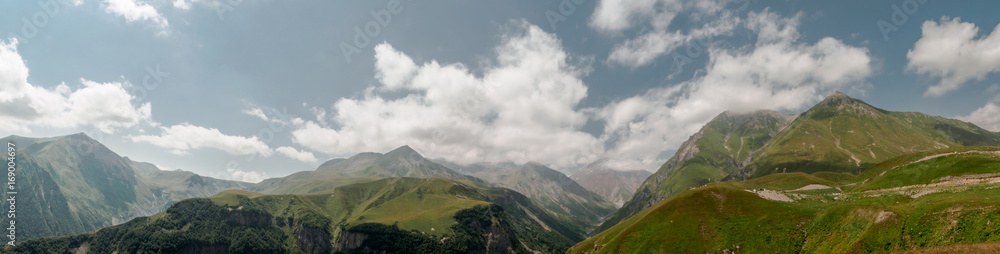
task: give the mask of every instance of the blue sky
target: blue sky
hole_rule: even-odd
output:
[[[1000,130],[1000,80],[1000,34],[994,31],[1000,22],[995,1],[682,1],[676,0],[446,1],[85,0],[2,1],[0,13],[0,135],[52,136],[86,132],[122,155],[170,169],[179,168],[214,177],[252,181],[313,169],[325,160],[368,151],[383,152],[407,144],[429,157],[467,163],[486,161],[539,162],[568,172],[597,159],[608,158],[616,168],[655,170],[685,140],[719,112],[769,109],[798,114],[836,89],[888,110],[914,111],[966,120],[994,131]]]

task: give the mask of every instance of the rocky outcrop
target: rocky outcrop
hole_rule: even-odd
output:
[[[303,226],[302,224],[296,223],[292,230],[298,245],[303,252],[311,254],[330,253],[332,247],[330,243],[331,237],[327,230]],[[350,241],[349,244],[355,244],[359,245],[365,239],[362,237],[360,241]]]

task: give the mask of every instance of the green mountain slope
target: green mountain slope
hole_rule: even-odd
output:
[[[640,170],[624,171],[608,168],[605,164],[607,160],[600,160],[588,165],[579,171],[569,177],[585,188],[599,195],[613,204],[617,207],[621,207],[625,202],[629,200],[644,180],[650,176],[651,172]]]
[[[763,154],[731,177],[741,179],[748,179],[778,172],[818,172],[823,171],[852,173],[857,174],[862,170],[890,158],[906,154],[928,150],[958,146],[979,145],[1000,145],[1000,134],[984,130],[974,125],[961,121],[911,112],[893,112],[876,108],[862,101],[851,98],[837,91],[802,114],[763,148]]]
[[[713,253],[728,252],[765,253],[861,253],[901,251],[919,249],[937,250],[949,245],[948,250],[966,253],[978,253],[978,244],[1000,241],[997,225],[991,222],[1000,218],[1000,169],[1000,147],[965,147],[901,156],[873,167],[854,180],[827,173],[779,173],[746,181],[713,183],[675,195],[574,246],[568,253]],[[763,189],[782,191],[753,191]]]
[[[839,92],[835,92],[792,120],[790,116],[769,112],[772,117],[762,117],[759,111],[756,116],[744,116],[743,121],[728,120],[725,113],[714,119],[682,145],[675,156],[667,162],[639,188],[631,200],[599,227],[598,231],[606,229],[665,198],[695,186],[699,186],[714,180],[745,180],[777,173],[794,172],[814,173],[821,172],[858,174],[863,170],[889,158],[926,150],[969,145],[1000,145],[1000,133],[991,132],[962,121],[912,112],[895,112],[879,109]]]
[[[100,143],[81,133],[67,136],[48,138],[32,138],[11,136],[0,139],[0,143],[13,142],[18,149],[18,185],[26,189],[19,192],[18,213],[18,222],[25,225],[18,233],[19,240],[41,237],[82,233],[104,227],[122,223],[138,216],[147,216],[162,211],[174,202],[191,197],[208,196],[226,189],[248,187],[248,183],[221,180],[198,176],[188,172],[153,171],[156,167],[149,164],[135,162],[118,155]],[[6,228],[9,221],[5,220],[1,223]],[[147,174],[137,173],[136,167],[140,167],[139,171]]]
[[[569,226],[565,222],[550,216],[532,204],[527,197],[506,189],[484,187],[472,182],[435,178],[387,178],[371,182],[342,186],[323,194],[301,195],[266,195],[236,191],[227,191],[207,199],[201,198],[185,200],[154,216],[139,218],[124,224],[81,235],[31,240],[15,248],[8,248],[5,253],[68,252],[84,248],[95,253],[139,253],[144,252],[189,253],[327,253],[334,251],[357,253],[405,252],[410,253],[490,253],[505,252],[528,253],[536,251],[544,253],[561,253],[577,240],[571,239],[559,231]]]
[[[682,145],[674,156],[660,167],[658,171],[647,178],[628,201],[599,227],[593,232],[600,232],[671,196],[691,188],[721,179],[743,167],[760,154],[762,148],[771,138],[779,133],[796,116],[786,115],[772,111],[757,111],[749,113],[725,112],[717,116]]]
[[[485,185],[487,181],[497,187],[509,188],[525,195],[552,216],[568,221],[573,233],[566,233],[582,240],[584,234],[599,223],[615,209],[614,205],[582,187],[564,174],[536,163],[531,163],[515,168],[503,167],[514,164],[479,164],[463,167],[451,163],[460,170],[473,167],[483,170],[469,170],[474,176],[465,175],[442,165],[428,160],[407,146],[403,146],[385,154],[371,153],[362,153],[347,159],[338,159],[323,164],[317,170],[300,172],[281,178],[268,179],[250,188],[249,190],[267,194],[299,194],[326,193],[340,186],[375,181],[384,177],[390,177],[401,175],[408,177],[427,178],[434,177],[474,182]]]
[[[314,171],[304,171],[295,173],[285,177],[267,179],[253,186],[248,190],[268,194],[301,194],[321,192],[349,184],[367,182],[386,177],[392,177],[443,178],[461,180],[482,181],[473,177],[461,174],[423,157],[406,145],[384,154],[374,153],[361,153],[346,159],[334,159],[323,164]]]
[[[961,181],[965,179],[1000,176],[1000,147],[956,147],[929,151],[902,156],[891,159],[867,169],[859,175],[859,179],[866,179],[849,190],[856,192],[919,185],[942,183],[952,181]]]
[[[554,215],[574,222],[580,226],[580,233],[585,232],[596,226],[607,216],[615,210],[615,206],[599,195],[586,189],[564,174],[560,172],[537,163],[531,162],[516,168],[494,171],[481,171],[475,175],[501,187],[508,188],[523,194],[531,199],[540,206],[550,211]]]

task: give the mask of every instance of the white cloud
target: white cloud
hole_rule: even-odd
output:
[[[797,40],[799,36],[798,30],[797,30],[802,13],[799,13],[791,17],[782,17],[776,13],[766,10],[761,12],[752,12],[748,14],[746,27],[752,31],[757,33],[757,45],[764,45],[778,43],[788,43]]]
[[[630,39],[614,47],[609,56],[609,61],[621,65],[636,68],[649,64],[654,60],[662,55],[672,52],[679,47],[696,41],[731,33],[740,21],[738,17],[727,15],[726,17],[705,25],[700,28],[694,29],[685,34],[678,31],[669,32],[665,30],[654,30],[646,33],[636,38]]]
[[[598,4],[590,22],[591,26],[603,31],[616,32],[626,29],[634,25],[637,21],[647,19],[661,27],[665,28],[673,19],[675,15],[683,9],[681,1],[677,0],[601,0]]]
[[[971,80],[983,80],[987,74],[1000,71],[1000,25],[994,28],[993,33],[981,38],[977,38],[979,30],[974,23],[963,22],[958,18],[942,18],[940,23],[930,20],[923,23],[922,28],[922,37],[914,44],[914,48],[908,51],[907,56],[908,61],[907,70],[941,79],[939,84],[930,86],[924,96],[940,96],[957,89],[963,84]]]
[[[304,162],[311,163],[317,162],[317,160],[313,153],[306,151],[301,151],[294,148],[286,146],[282,146],[275,149],[275,151],[290,158],[300,161]]]
[[[408,80],[411,79],[417,69],[416,64],[407,56],[401,52],[396,51],[387,43],[376,45],[376,69],[380,71],[376,75],[380,82],[386,86],[383,87],[391,90],[403,87]]]
[[[172,4],[175,8],[186,10],[187,10],[191,8],[191,2],[187,2],[186,0],[174,0]]]
[[[537,161],[558,168],[567,168],[591,162],[599,158],[611,158],[610,165],[619,168],[640,168],[653,170],[665,161],[663,152],[677,147],[713,117],[726,110],[744,111],[758,109],[801,110],[836,90],[858,91],[868,85],[863,81],[872,73],[869,53],[866,48],[849,46],[834,38],[823,38],[813,43],[800,42],[797,29],[799,16],[783,17],[766,11],[748,14],[747,29],[758,33],[758,41],[749,47],[730,49],[709,47],[710,60],[702,75],[675,86],[652,89],[641,95],[621,100],[601,108],[579,108],[578,103],[586,96],[587,88],[579,78],[585,74],[582,68],[567,64],[569,57],[562,49],[557,38],[533,26],[524,25],[525,33],[504,36],[505,41],[498,47],[496,63],[484,69],[480,77],[461,64],[442,65],[434,61],[412,65],[409,57],[385,44],[376,47],[376,67],[381,86],[371,88],[360,98],[339,100],[329,114],[329,125],[307,120],[293,132],[294,142],[314,150],[337,155],[368,151],[384,151],[407,144],[428,156],[442,158],[461,163],[511,161],[519,163]],[[602,134],[596,137],[579,130],[590,119],[603,120],[606,125]],[[377,93],[391,84],[393,91],[409,92],[395,99],[382,98]]]
[[[152,6],[146,3],[140,3],[139,0],[104,0],[106,5],[105,10],[106,12],[118,15],[124,17],[128,22],[139,21],[152,21],[158,24],[162,27],[168,27],[168,21],[160,15],[160,13]]]
[[[247,137],[226,135],[214,128],[206,128],[185,123],[168,127],[161,127],[162,132],[159,136],[151,135],[145,135],[129,136],[129,139],[134,142],[143,142],[170,149],[172,153],[179,154],[185,154],[190,150],[204,148],[213,148],[221,150],[234,155],[248,155],[255,154],[265,156],[270,156],[272,152],[268,145],[261,141],[256,137]]]
[[[151,103],[135,104],[136,98],[125,91],[133,86],[127,82],[116,82],[102,83],[81,79],[83,87],[74,90],[64,83],[50,89],[27,83],[28,69],[16,48],[18,40],[12,39],[7,43],[0,41],[0,130],[30,132],[32,127],[73,128],[90,125],[95,127],[106,133],[111,133],[120,128],[129,128],[143,121],[151,122]]]
[[[967,116],[963,116],[957,117],[957,119],[973,123],[980,127],[988,130],[997,132],[1000,131],[1000,106],[993,102],[991,102],[974,111]]]
[[[268,178],[266,173],[260,173],[253,171],[244,171],[239,169],[227,168],[226,170],[229,174],[228,180],[232,180],[253,183],[258,183]]]
[[[699,41],[723,35],[729,35],[742,21],[733,11],[724,9],[731,0],[704,1],[657,0],[600,0],[590,22],[590,26],[600,31],[615,34],[620,34],[634,27],[643,27],[636,37],[627,39],[614,47],[608,57],[608,62],[634,68],[648,65],[661,56],[669,54],[678,48]],[[674,20],[681,14],[687,14],[693,21],[703,23],[701,27],[692,27],[689,31],[685,32],[669,29]]]
[[[574,110],[587,93],[587,89],[580,79],[587,69],[569,64],[571,60],[554,35],[546,33],[536,26],[521,22],[512,33],[503,36],[503,42],[495,49],[496,59],[478,75],[461,64],[443,64],[433,61],[417,65],[406,55],[385,43],[376,47],[376,68],[381,85],[367,91],[362,98],[342,99],[335,103],[330,114],[330,123],[334,128],[310,120],[293,132],[294,141],[310,149],[336,155],[368,151],[387,151],[398,146],[409,145],[429,157],[446,159],[461,163],[487,161],[541,162],[557,167],[567,167],[592,162],[603,149],[596,137],[578,130],[586,121],[587,115]],[[407,94],[401,98],[389,99],[379,96],[376,91],[390,88]]]
[[[654,169],[666,159],[659,156],[662,151],[677,147],[716,115],[726,110],[745,111],[758,109],[797,110],[809,106],[834,90],[857,88],[871,74],[870,59],[867,49],[845,45],[841,41],[827,37],[811,45],[797,42],[796,19],[783,18],[765,11],[761,13],[750,13],[749,18],[760,33],[756,47],[730,50],[716,48],[708,49],[711,59],[703,75],[673,87],[653,89],[644,94],[617,102],[598,110],[595,114],[606,121],[605,132],[600,139],[610,142],[605,158],[613,158],[609,163],[620,168],[639,168]],[[793,29],[771,29],[776,27],[789,27]]]
[[[247,110],[242,111],[242,113],[248,115],[253,116],[265,121],[269,121],[269,119],[264,113],[262,109],[258,108],[254,107],[256,108],[245,109]]]

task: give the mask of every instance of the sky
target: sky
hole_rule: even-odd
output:
[[[412,0],[277,1],[263,0],[0,0],[0,136],[51,137],[83,132],[132,160],[152,163],[166,170],[181,169],[212,177],[253,182],[314,168],[325,161],[365,152],[386,152],[406,144],[427,157],[464,164],[480,162],[538,162],[568,173],[604,158],[613,169],[654,171],[707,122],[724,111],[772,110],[797,115],[836,90],[886,110],[913,111],[964,120],[1000,132],[1000,16],[995,15],[1000,2],[912,0],[863,1],[643,0],[450,1]]]

